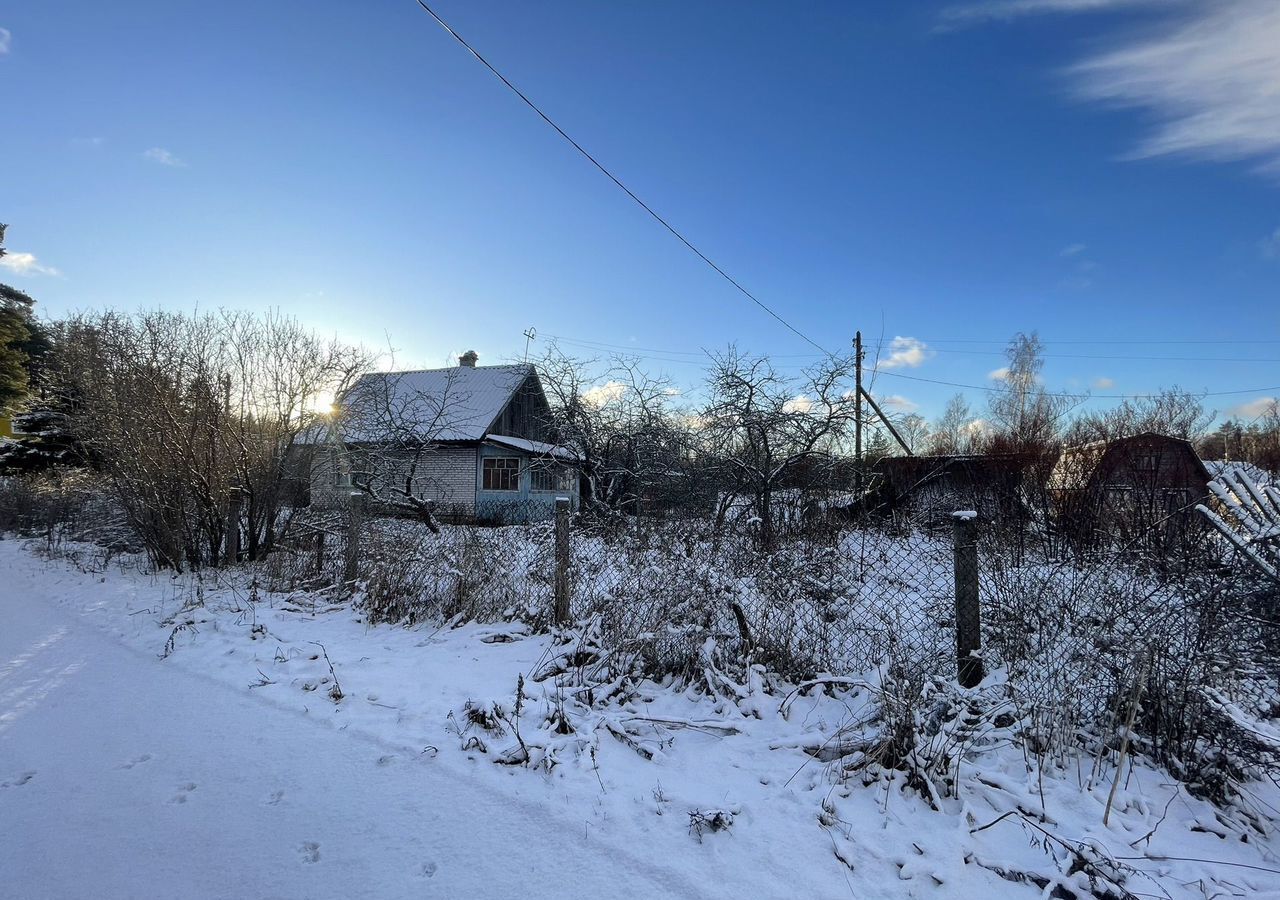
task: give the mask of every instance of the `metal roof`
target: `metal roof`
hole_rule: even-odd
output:
[[[341,418],[340,430],[345,441],[355,443],[431,441],[478,441],[484,439],[492,425],[527,378],[534,374],[534,366],[527,364],[478,367],[460,366],[446,368],[369,374],[361,377],[339,403]]]

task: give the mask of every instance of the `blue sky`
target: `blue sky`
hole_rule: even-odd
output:
[[[438,12],[587,148],[744,285],[826,349],[845,349],[859,327],[888,363],[875,389],[934,416],[955,388],[900,376],[986,386],[1012,333],[1037,328],[1048,345],[1047,384],[1102,395],[1144,393],[1171,384],[1217,392],[1280,385],[1280,7],[1271,0],[978,0],[972,3],[436,2]],[[397,351],[400,365],[435,365],[472,346],[490,363],[522,355],[526,327],[580,341],[634,348],[686,385],[699,377],[696,353],[732,342],[798,366],[813,349],[756,308],[658,226],[507,91],[410,0],[227,2],[46,0],[0,8],[0,82],[6,97],[0,220],[11,222],[5,279],[33,293],[48,316],[84,307],[283,308],[328,333]],[[1209,398],[1209,406],[1247,410],[1271,389]]]

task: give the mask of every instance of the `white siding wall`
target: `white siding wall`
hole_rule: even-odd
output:
[[[414,480],[414,493],[419,497],[435,500],[442,514],[474,514],[477,476],[477,451],[475,447],[442,447],[423,454],[419,460]],[[331,507],[344,504],[352,489],[348,487],[335,485],[334,455],[325,449],[316,453],[312,469],[312,504],[319,507]],[[401,487],[413,460],[414,453],[407,451],[383,454],[378,461],[380,474]]]

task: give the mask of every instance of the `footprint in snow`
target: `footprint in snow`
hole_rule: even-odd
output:
[[[12,781],[6,781],[0,784],[0,788],[6,788],[20,786],[27,784],[37,774],[35,770],[28,771],[17,777]]]
[[[432,861],[422,864],[419,874],[423,877],[429,878],[434,876],[438,868],[437,864]]]
[[[151,754],[143,754],[117,766],[118,769],[125,770],[130,770],[136,766],[147,762],[152,759]]]
[[[266,802],[266,805],[274,806],[279,804],[282,800],[284,796],[284,791],[282,790],[273,791],[270,797]]]
[[[178,792],[170,801],[170,803],[177,804],[182,804],[186,803],[190,795],[198,786],[194,783],[189,782],[179,785]]]
[[[299,852],[304,863],[312,864],[320,861],[319,842],[308,841],[301,844],[299,848]]]

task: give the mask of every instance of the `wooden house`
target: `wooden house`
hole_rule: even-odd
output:
[[[343,505],[355,491],[392,504],[407,497],[433,502],[437,516],[451,521],[483,521],[505,524],[525,523],[551,517],[557,497],[567,497],[575,510],[580,500],[578,458],[573,451],[549,442],[550,406],[533,365],[478,366],[475,352],[461,356],[458,366],[439,369],[376,373],[362,377],[337,403],[333,422],[322,440],[312,447],[310,498],[315,506]]]
[[[1208,496],[1207,486],[1211,476],[1189,441],[1152,432],[1148,432],[1116,440],[1094,442],[1064,449],[1050,476],[1049,489],[1055,504],[1057,521],[1064,531],[1083,537],[1110,537],[1151,546],[1180,541],[1199,526],[1193,508]]]

